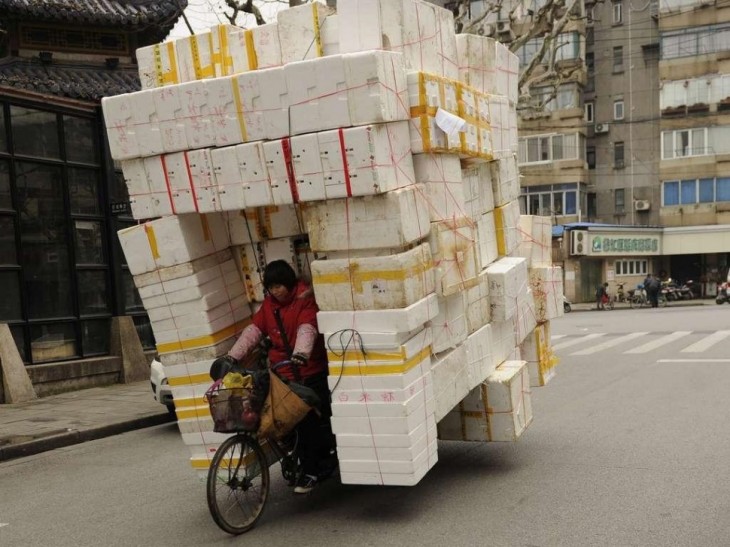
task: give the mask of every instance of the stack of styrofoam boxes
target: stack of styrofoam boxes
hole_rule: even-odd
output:
[[[212,425],[203,396],[210,383],[208,372],[211,361],[231,347],[236,337],[250,320],[251,311],[238,270],[232,258],[226,218],[222,214],[202,215],[193,214],[165,217],[119,231],[120,242],[136,287],[147,311],[157,344],[157,350],[172,389],[181,433],[190,450],[191,462],[195,468],[205,468],[221,437],[216,438],[212,432]],[[201,431],[209,431],[210,435],[201,435]]]
[[[529,281],[535,304],[537,327],[525,340],[521,346],[522,358],[526,360],[530,369],[530,378],[532,387],[544,386],[554,375],[557,361],[550,348],[550,321],[563,315],[563,287],[562,268],[552,265],[552,225],[549,217],[523,215],[520,219],[520,227],[521,243],[515,254],[526,258],[528,262]]]

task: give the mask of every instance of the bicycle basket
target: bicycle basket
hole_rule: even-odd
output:
[[[217,389],[215,385],[206,393],[205,397],[208,402],[212,419],[214,423],[214,431],[220,433],[232,433],[244,431],[257,431],[261,417],[252,404],[252,390],[244,388],[224,389]]]

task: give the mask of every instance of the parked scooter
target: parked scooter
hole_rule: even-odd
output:
[[[694,284],[693,280],[687,280],[683,285],[679,287],[679,295],[681,299],[688,300],[695,298],[694,290],[695,290]]]
[[[568,313],[571,312],[572,308],[571,302],[564,296],[563,297],[564,313]]]
[[[718,288],[718,293],[716,297],[716,303],[719,305],[730,301],[728,298],[728,283],[726,282],[721,284]]]

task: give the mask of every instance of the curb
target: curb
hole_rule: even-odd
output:
[[[695,300],[693,301],[670,301],[667,306],[660,306],[660,308],[666,308],[695,307],[709,305],[702,301]],[[594,304],[578,303],[580,304],[572,304],[572,308],[570,313],[577,312],[582,312],[597,311]],[[611,311],[627,309],[652,309],[646,306],[643,308],[632,308],[629,306],[621,306],[619,307],[615,307],[614,310],[606,310]]]
[[[0,462],[8,461],[17,458],[24,457],[60,448],[120,434],[126,432],[141,429],[176,421],[175,417],[166,412],[163,413],[100,426],[82,430],[69,430],[68,432],[39,439],[0,447]]]

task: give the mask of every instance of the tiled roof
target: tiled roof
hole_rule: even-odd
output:
[[[26,19],[35,22],[67,22],[85,25],[112,26],[123,27],[130,29],[142,29],[152,25],[157,25],[169,31],[180,16],[187,5],[187,0],[18,0],[0,0],[0,15]]]
[[[102,68],[79,65],[72,66],[52,65],[42,65],[37,60],[33,61],[14,60],[0,63],[0,86],[7,86],[34,92],[83,100],[98,101],[103,97],[140,90],[139,78],[136,69],[127,69],[119,68],[112,70]]]

